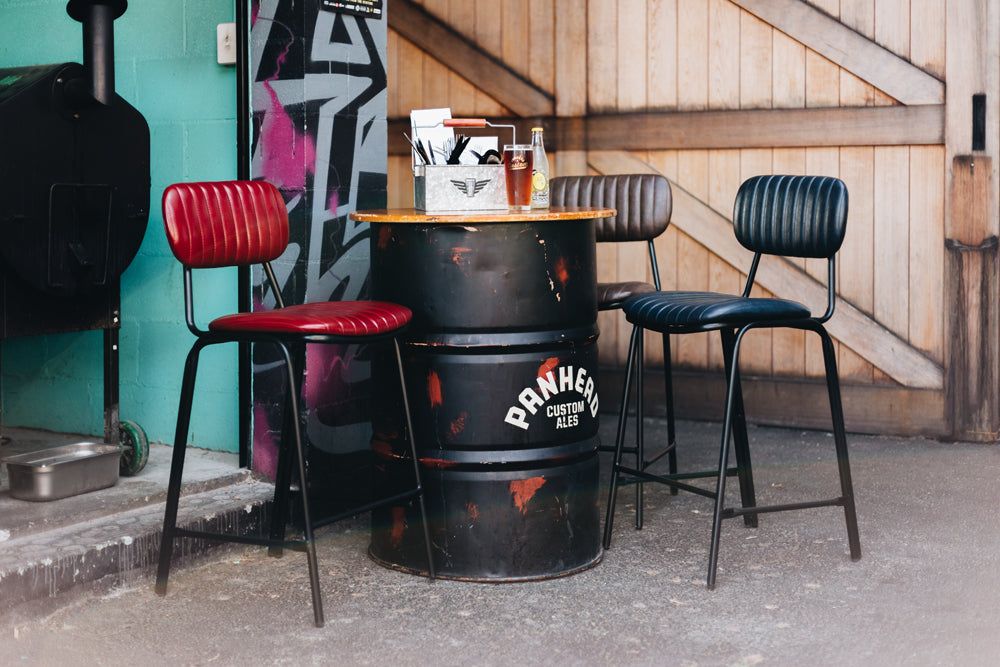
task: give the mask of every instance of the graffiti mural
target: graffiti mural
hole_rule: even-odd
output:
[[[367,297],[369,264],[369,227],[348,220],[350,211],[386,206],[386,25],[383,19],[370,19],[324,10],[321,0],[253,0],[251,7],[250,73],[253,135],[251,145],[253,178],[271,181],[282,191],[289,211],[291,234],[288,250],[274,265],[286,304],[325,300],[347,300]],[[368,406],[370,367],[366,349],[350,346],[313,345],[306,352],[305,400],[310,466],[325,457],[367,450],[370,433]],[[273,476],[284,385],[282,368],[276,351],[262,344],[253,351],[254,417],[253,468]],[[253,275],[253,308],[273,308],[274,296],[264,291],[262,272]]]

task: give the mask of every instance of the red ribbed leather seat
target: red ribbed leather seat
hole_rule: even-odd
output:
[[[345,302],[329,302],[295,305],[269,311],[231,314],[217,318],[208,324],[211,331],[256,331],[260,332],[318,334],[353,337],[382,335],[400,330],[412,320],[412,312],[404,306],[392,303],[373,301],[349,301]]]
[[[273,555],[288,547],[307,552],[315,624],[324,625],[313,528],[388,504],[414,498],[419,503],[430,578],[435,576],[416,448],[411,424],[402,361],[396,336],[405,330],[413,315],[409,308],[393,303],[370,301],[322,302],[284,306],[270,263],[285,252],[290,237],[286,204],[277,188],[264,181],[178,183],[167,187],[162,200],[165,231],[171,250],[184,267],[185,320],[195,339],[185,364],[168,488],[156,586],[157,593],[165,594],[175,538],[196,538],[265,545]],[[311,518],[307,492],[300,491],[304,537],[300,540],[285,540],[285,520],[294,463],[301,490],[308,488],[300,429],[298,401],[301,391],[306,344],[376,344],[383,341],[393,343],[401,388],[414,477],[413,488],[316,522]],[[234,342],[275,344],[279,349],[287,370],[284,426],[280,443],[270,534],[268,538],[188,529],[176,525],[185,452],[192,409],[195,378],[200,350],[209,345]],[[255,264],[262,263],[275,309],[229,314],[214,318],[203,330],[195,321],[192,270]]]

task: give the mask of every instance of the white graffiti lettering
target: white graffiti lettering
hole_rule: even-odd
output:
[[[536,379],[537,390],[533,387],[526,387],[518,394],[518,404],[509,407],[504,422],[526,431],[529,427],[528,417],[537,413],[540,408],[545,407],[544,413],[547,418],[556,420],[556,428],[565,428],[579,425],[579,414],[589,410],[593,418],[597,417],[599,406],[599,398],[596,391],[596,384],[585,368],[568,365],[558,367],[556,376],[551,370]],[[546,401],[564,392],[575,392],[583,397],[583,400],[546,405]]]

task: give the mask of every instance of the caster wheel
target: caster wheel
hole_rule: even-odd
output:
[[[149,447],[146,435],[142,429],[137,423],[130,421],[122,421],[119,425],[119,433],[120,443],[123,448],[119,462],[119,473],[123,476],[134,476],[143,469],[148,459]]]

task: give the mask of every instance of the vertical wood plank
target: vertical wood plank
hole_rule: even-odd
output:
[[[472,83],[463,78],[453,71],[449,71],[449,97],[448,104],[452,109],[453,116],[457,117],[468,116],[477,116],[478,102],[481,94]],[[455,30],[475,43],[475,4],[465,1],[449,0],[448,9],[446,17],[448,24]]]
[[[618,0],[617,47],[616,59],[617,63],[617,97],[616,106],[619,112],[637,111],[644,110],[646,103],[646,84],[648,51],[647,42],[646,0]]]
[[[678,64],[677,86],[678,90],[678,109],[682,111],[706,110],[708,103],[708,25],[709,21],[708,4],[702,0],[677,0],[678,16],[677,42]]]
[[[838,256],[838,289],[841,296],[868,313],[874,313],[872,286],[874,267],[874,193],[874,154],[872,148],[860,147],[840,148],[840,176],[847,185],[849,193],[849,213],[847,231],[844,245]],[[840,19],[844,24],[870,39],[874,39],[875,27],[875,0],[842,0],[840,4]],[[872,86],[845,71],[841,71],[839,79],[840,89],[839,104],[845,106],[869,106],[876,104],[876,92]],[[859,382],[872,382],[874,370],[871,365],[844,345],[837,347],[841,377]],[[819,346],[815,346],[807,351],[807,365],[818,368],[820,353]],[[810,266],[811,272],[818,273],[821,269],[816,262]]]
[[[773,98],[772,106],[776,108],[801,108],[805,107],[806,75],[806,50],[804,46],[790,37],[774,29],[772,38],[773,46]]]
[[[806,108],[829,107],[838,106],[840,102],[840,71],[838,67],[828,60],[808,49],[806,55],[806,93],[805,104]]]
[[[954,238],[947,239],[946,282],[948,291],[946,320],[948,347],[948,384],[949,410],[954,438],[973,441],[995,441],[1000,429],[1000,402],[997,379],[1000,369],[997,340],[1000,327],[997,305],[999,301],[997,237],[992,235],[977,243],[965,243]],[[957,156],[953,164],[954,180],[951,207],[951,218],[978,221],[980,227],[989,217],[992,162],[989,157]],[[971,232],[970,238],[982,235],[982,228]]]
[[[840,149],[840,177],[847,186],[849,194],[849,208],[847,232],[843,246],[839,254],[838,278],[840,294],[854,305],[864,311],[874,315],[874,297],[872,290],[874,279],[874,150],[870,147],[846,147]],[[842,347],[840,353],[841,376],[848,380],[861,382],[872,382],[872,368],[861,357]]]
[[[773,55],[772,34],[774,30],[766,23],[748,12],[740,11],[740,56],[739,63],[740,79],[739,92],[741,109],[759,109],[771,107],[773,97],[772,80],[784,78],[784,71],[775,75]]]
[[[872,287],[874,294],[874,313],[876,320],[901,337],[905,339],[908,332],[909,298],[909,207],[908,192],[910,179],[909,170],[909,147],[874,147],[874,172],[875,176],[874,199],[874,267]]]
[[[587,0],[556,0],[555,35],[555,57],[556,77],[554,87],[556,116],[584,116],[587,108],[587,66],[588,60],[584,55],[587,51]],[[583,172],[572,171],[563,171],[563,175],[578,174]]]
[[[423,54],[417,47],[407,40],[400,38],[398,42],[398,53],[397,57],[400,73],[398,103],[400,109],[408,116],[410,109],[423,107],[423,87],[422,78]]]
[[[529,46],[529,6],[530,0],[506,0],[501,3],[502,22],[501,27],[501,58],[506,65],[526,78],[530,78],[529,65],[530,59]]]
[[[840,22],[862,35],[873,40],[875,33],[875,0],[840,0],[839,7],[839,18]]]
[[[648,59],[647,76],[647,103],[650,109],[675,109],[677,105],[677,69],[678,65],[677,8],[677,0],[653,0],[648,9],[648,35],[653,35],[652,39],[647,38]]]
[[[502,4],[493,0],[475,0],[475,11],[476,43],[489,53],[500,59],[503,55],[503,47],[501,35],[502,15]]]
[[[910,343],[929,354],[938,364],[944,361],[943,319],[944,307],[944,269],[945,167],[943,147],[912,146],[910,150],[910,181],[909,185],[910,211],[910,270],[909,283],[910,305],[908,338]]]
[[[918,0],[910,2],[910,58],[912,63],[941,79],[945,79],[945,52],[946,16],[944,0]]]
[[[909,10],[910,0],[879,0],[875,6],[875,41],[895,54],[908,59],[910,48],[910,19]],[[876,96],[877,104],[894,104],[895,100],[878,90]]]
[[[911,0],[878,0],[874,8],[874,36],[877,43],[904,59],[910,59],[910,10]],[[930,4],[925,0],[924,4]]]
[[[399,43],[401,39],[394,30],[388,29],[387,33],[386,60],[385,64],[386,72],[387,117],[391,118],[401,116],[400,93],[400,74],[398,61]]]
[[[531,81],[544,90],[549,91],[554,91],[555,64],[554,59],[554,0],[530,0],[528,7],[528,37],[530,46],[528,68],[528,75]]]
[[[740,8],[725,0],[709,0],[709,45],[708,49],[709,107],[713,109],[738,109],[740,100],[739,79],[741,67],[739,48],[734,48],[740,41]]]
[[[617,98],[617,42],[618,4],[617,0],[605,0],[601,2],[589,2],[587,6],[587,19],[588,41],[587,58],[588,80],[588,112],[593,113],[610,112],[616,110]]]

